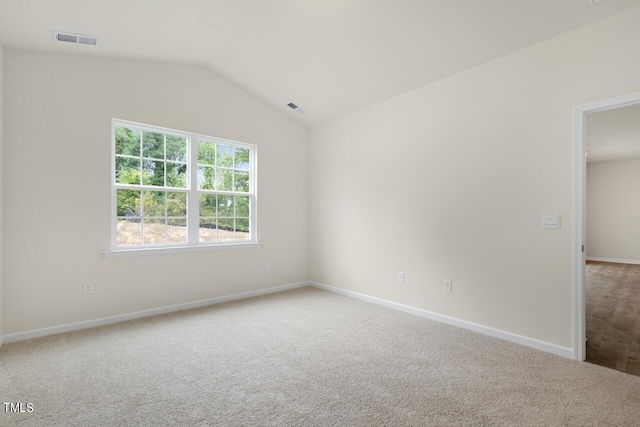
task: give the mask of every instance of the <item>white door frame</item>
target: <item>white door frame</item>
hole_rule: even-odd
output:
[[[586,342],[585,295],[586,291],[585,276],[586,247],[584,251],[582,246],[586,244],[586,126],[587,114],[595,112],[618,108],[636,104],[640,104],[640,92],[628,94],[580,105],[574,107],[574,166],[573,235],[573,254],[574,336],[573,351],[574,359],[584,361],[586,357]]]

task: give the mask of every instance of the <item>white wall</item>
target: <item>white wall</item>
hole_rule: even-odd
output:
[[[587,258],[605,258],[640,262],[640,159],[631,159],[588,163],[587,168]]]
[[[3,254],[3,223],[3,177],[4,173],[3,160],[3,101],[3,71],[4,69],[3,64],[4,50],[2,45],[0,43],[0,346],[2,346],[3,326],[3,317],[4,313],[3,304],[3,279],[4,275]]]
[[[109,59],[75,55],[49,54],[5,49],[5,157],[4,166],[5,238],[4,335],[12,333],[265,288],[302,281],[308,277],[308,195],[308,129],[280,112],[204,68],[151,62]],[[258,238],[265,243],[260,249],[105,259],[100,252],[110,247],[110,123],[112,117],[256,144],[258,148]],[[95,293],[84,297],[81,286],[84,280],[94,281]],[[273,271],[265,271],[266,261],[272,261]]]
[[[632,158],[640,158],[640,104],[612,109],[589,114],[587,120],[587,135],[588,162],[618,160]]]
[[[640,8],[630,12],[602,21],[337,119],[312,130],[310,156],[311,232],[310,279],[570,348],[572,340],[572,106],[640,90]],[[561,213],[562,229],[542,230],[542,213]],[[442,292],[442,279],[453,279],[453,293]],[[396,284],[395,272],[404,271],[406,284]]]

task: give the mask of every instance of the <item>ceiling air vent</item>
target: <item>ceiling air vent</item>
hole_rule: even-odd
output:
[[[96,46],[101,42],[99,37],[68,33],[54,32],[54,41],[62,43],[79,44],[81,45]]]
[[[290,102],[286,105],[293,110],[294,110],[300,114],[305,114],[306,112],[307,111],[303,108],[295,104]]]

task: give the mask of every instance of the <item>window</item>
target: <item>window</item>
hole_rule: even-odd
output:
[[[155,248],[190,246],[218,246],[241,243],[255,242],[255,180],[256,146],[124,121],[113,120],[112,205],[112,249]]]

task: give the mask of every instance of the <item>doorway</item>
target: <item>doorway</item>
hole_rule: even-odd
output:
[[[591,317],[587,318],[586,302],[587,298],[587,254],[589,250],[586,246],[587,242],[587,166],[588,146],[588,125],[590,117],[594,119],[597,113],[622,109],[626,107],[640,106],[640,92],[580,105],[574,108],[574,187],[573,238],[574,248],[573,255],[574,299],[574,358],[584,362],[587,358],[587,335],[586,331],[587,323],[591,323]],[[620,267],[622,259],[612,258],[604,261],[615,261],[610,267],[606,264],[601,268],[593,263],[589,265],[591,277],[611,275],[616,276],[616,268]],[[590,304],[594,303],[596,292],[590,292],[589,299]],[[619,295],[623,300],[625,295],[622,290],[615,290]],[[610,292],[603,288],[599,290],[601,295]],[[609,311],[618,309],[612,303],[609,307]],[[594,355],[591,347],[589,356]],[[604,283],[598,283],[602,287]],[[592,340],[598,338],[592,336]]]

